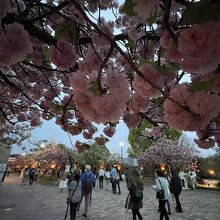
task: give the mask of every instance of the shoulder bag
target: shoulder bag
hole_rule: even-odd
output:
[[[157,190],[156,197],[157,199],[161,200],[165,199],[165,195],[164,191],[162,187],[162,185],[159,179],[160,178],[157,178],[160,184],[161,188],[158,192]]]
[[[67,200],[67,207],[64,219],[66,220],[68,212],[69,206],[73,196],[76,191],[77,188],[79,184],[79,182],[78,182],[75,189],[74,190],[74,191],[69,199],[68,197]]]

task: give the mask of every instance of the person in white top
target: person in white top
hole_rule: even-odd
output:
[[[194,172],[193,170],[189,172],[189,178],[190,178],[193,190],[195,190],[196,186],[196,181],[197,173],[196,175],[195,170]]]
[[[155,178],[156,176],[155,184],[157,184],[153,186],[153,187],[157,193],[157,194],[163,190],[162,197],[157,197],[159,201],[160,216],[160,220],[163,220],[163,217],[165,217],[165,220],[169,220],[169,218],[165,205],[166,204],[170,193],[169,189],[169,185],[167,180],[164,176],[164,174],[161,170],[157,169],[159,170],[155,170]]]
[[[106,168],[105,175],[105,179],[106,187],[106,191],[108,191],[108,187],[110,182],[110,171],[107,169]]]
[[[103,188],[103,183],[105,171],[101,168],[99,171],[99,184],[100,188]]]
[[[186,180],[184,171],[181,170],[179,173],[179,176],[181,180],[182,188],[185,189],[185,180],[186,182],[185,178]]]
[[[184,173],[185,179],[185,189],[189,189],[188,184],[189,178],[189,176],[188,172],[185,171]]]

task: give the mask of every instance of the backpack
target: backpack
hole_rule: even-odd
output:
[[[82,187],[82,190],[84,193],[85,194],[92,192],[93,184],[93,182],[91,178],[92,173],[91,172],[89,176],[86,175],[86,172],[85,175],[84,173],[85,177]]]
[[[137,186],[133,185],[132,195],[131,193],[131,195],[134,199],[139,200],[143,200],[143,186],[140,184],[135,185]]]

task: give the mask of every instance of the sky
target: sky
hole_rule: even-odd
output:
[[[72,147],[71,143],[72,142],[74,145],[77,140],[84,142],[87,140],[85,139],[84,139],[82,135],[72,136],[71,137],[71,141],[68,135],[65,131],[62,130],[60,126],[56,125],[54,120],[50,120],[52,121],[44,121],[41,127],[37,128],[33,130],[31,139],[34,141],[42,140],[45,139],[49,141],[55,141],[56,143],[60,143],[64,144],[68,147]],[[107,145],[107,146],[111,153],[116,153],[121,154],[121,149],[120,142],[124,143],[122,150],[123,157],[127,157],[127,150],[129,146],[129,144],[127,140],[128,138],[128,131],[129,133],[127,126],[121,120],[117,127],[117,129],[115,134],[112,139],[111,137]],[[19,147],[15,146],[13,147],[12,152],[13,153],[21,153],[23,152],[28,153],[31,148],[33,148],[33,145],[27,142],[23,145],[27,148],[23,151]],[[100,132],[101,134],[104,127],[105,126],[99,125],[98,128],[98,133],[94,135],[94,137],[99,136]]]
[[[45,139],[49,141],[53,141],[57,143],[61,143],[66,145],[67,147],[72,148],[71,142],[75,144],[77,140],[84,142],[88,140],[84,139],[82,135],[72,136],[71,137],[71,141],[68,135],[65,131],[62,130],[60,126],[56,125],[54,120],[50,120],[52,121],[44,121],[44,122],[41,127],[39,127],[33,130],[31,139],[33,140],[31,141],[37,141]],[[106,144],[111,153],[116,153],[121,155],[121,149],[120,142],[124,143],[123,147],[122,148],[122,154],[123,158],[124,158],[128,157],[127,152],[129,146],[128,139],[129,131],[127,127],[122,120],[117,126],[116,132],[114,136],[111,138],[109,138],[109,142]],[[34,146],[27,142],[26,141],[24,145],[27,148],[24,150],[22,150],[21,147],[13,146],[11,154],[22,153],[29,153],[31,148]],[[184,132],[183,134],[185,138],[189,139],[192,144],[195,137],[196,139],[196,133],[194,132]],[[206,156],[214,154],[216,152],[212,149],[206,150],[204,150],[197,147],[195,148],[200,151],[202,156]],[[100,135],[98,134],[102,133],[102,131],[104,126],[100,125],[98,127],[98,133],[93,136],[95,137]]]

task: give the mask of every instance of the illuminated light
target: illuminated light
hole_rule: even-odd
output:
[[[164,171],[165,169],[165,165],[163,164],[161,164],[161,170]]]
[[[212,176],[213,175],[215,174],[214,170],[209,170],[209,172]]]
[[[56,166],[56,164],[52,164],[51,167],[53,170]]]
[[[118,144],[122,147],[125,145],[123,144],[125,143],[121,142]]]

